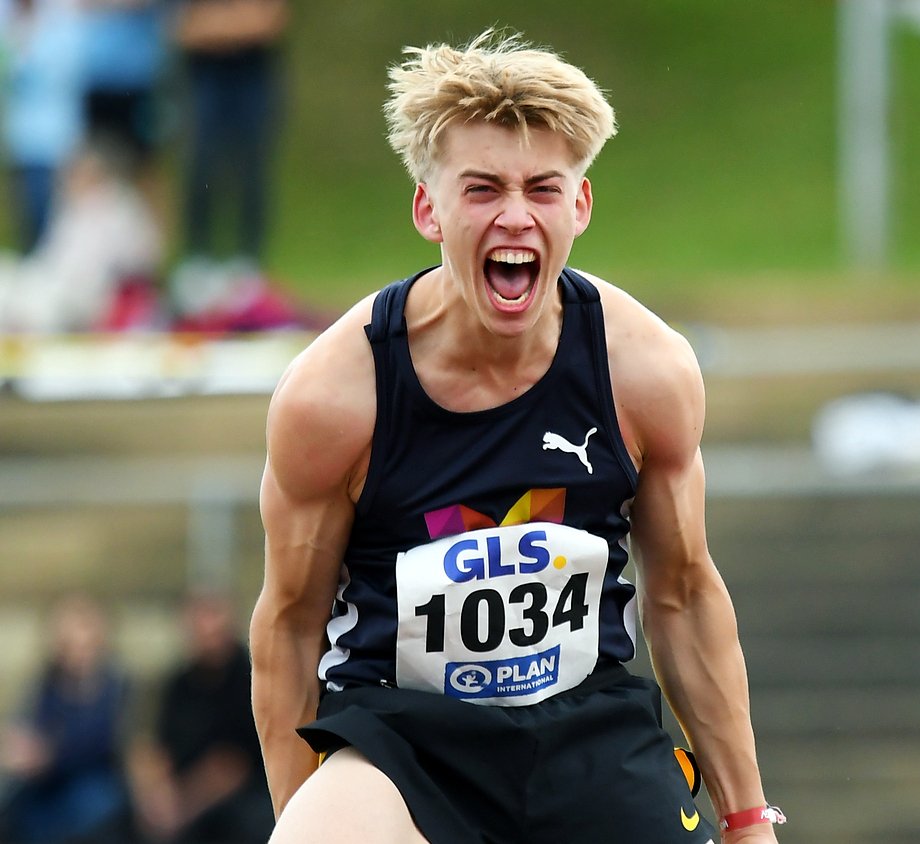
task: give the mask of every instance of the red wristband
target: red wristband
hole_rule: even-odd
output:
[[[720,829],[724,831],[738,829],[760,824],[784,824],[787,820],[781,809],[774,806],[766,805],[732,813],[727,814],[720,819],[719,824]]]

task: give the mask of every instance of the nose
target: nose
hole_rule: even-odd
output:
[[[516,234],[527,230],[535,224],[526,198],[521,193],[509,193],[504,196],[500,212],[495,221],[497,225],[510,233]]]

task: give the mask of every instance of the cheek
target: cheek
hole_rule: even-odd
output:
[[[483,238],[486,227],[477,220],[466,216],[461,220],[454,220],[449,229],[445,229],[445,242],[447,246],[454,254],[457,260],[471,261],[478,260],[478,245]]]
[[[556,229],[559,233],[560,238],[573,240],[583,232],[587,225],[587,220],[582,220],[581,215],[574,209],[566,209],[565,214],[561,215],[556,225]]]

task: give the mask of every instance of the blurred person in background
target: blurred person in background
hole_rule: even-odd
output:
[[[168,75],[168,0],[81,0],[85,22],[84,92],[83,103],[87,137],[92,141],[116,149],[127,165],[127,173],[149,202],[161,226],[165,229],[172,219],[168,185],[161,171],[159,153],[166,134],[167,118],[165,81]]]
[[[0,254],[0,331],[29,333],[81,331],[155,327],[160,314],[156,284],[163,255],[163,235],[147,201],[134,184],[119,149],[86,144],[74,156],[59,177],[59,191],[48,230],[40,245],[30,255]]]
[[[122,733],[127,700],[126,676],[113,657],[108,644],[109,621],[100,604],[83,595],[68,596],[54,607],[49,625],[50,651],[47,662],[19,717],[5,727],[0,742],[0,764],[8,780],[0,825],[0,840],[14,844],[54,844],[64,842],[87,844],[124,844],[122,824],[127,816],[127,792],[122,769]]]
[[[3,61],[2,88],[2,120],[4,155],[12,193],[11,205],[18,225],[19,251],[29,253],[40,243],[49,223],[59,170],[69,161],[85,136],[82,105],[84,29],[77,0],[1,0],[0,7]]]
[[[167,678],[159,703],[152,740],[140,742],[132,753],[131,767],[137,831],[145,841],[190,844],[264,844],[271,832],[272,816],[251,709],[249,655],[238,631],[232,604],[226,596],[215,593],[194,593],[187,598],[183,612],[183,625],[186,635],[187,659]]]
[[[166,0],[80,0],[85,16],[84,111],[88,138],[121,147],[132,170],[141,170],[149,164],[159,139],[158,101],[159,87],[166,70],[167,42]]]
[[[267,220],[269,166],[279,117],[280,95],[279,47],[288,23],[289,11],[286,0],[177,0],[173,36],[184,65],[187,100],[186,130],[188,134],[184,178],[182,263],[175,277],[175,296],[183,313],[189,313],[213,303],[213,293],[204,292],[205,301],[196,299],[197,290],[214,278],[215,264],[224,266],[227,286],[238,284],[241,278],[261,275]],[[229,243],[219,245],[218,221],[224,221],[228,207],[237,217],[230,220]]]

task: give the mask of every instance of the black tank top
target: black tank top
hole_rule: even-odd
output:
[[[385,287],[375,299],[371,324],[366,327],[376,366],[377,416],[366,483],[358,502],[328,634],[331,646],[320,663],[320,675],[331,692],[355,684],[399,685],[443,693],[478,703],[515,706],[533,702],[576,685],[600,662],[624,662],[635,655],[635,588],[620,576],[627,561],[628,507],[635,493],[637,476],[618,427],[610,382],[602,309],[596,287],[568,268],[558,280],[564,309],[558,351],[545,375],[522,395],[501,406],[475,412],[452,412],[435,403],[423,390],[411,362],[404,312],[408,291],[422,273]]]

